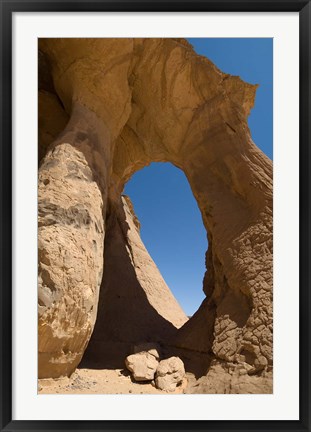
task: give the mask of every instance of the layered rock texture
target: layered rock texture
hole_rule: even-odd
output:
[[[107,356],[106,346],[122,347],[144,341],[159,342],[192,353],[206,353],[214,360],[206,369],[201,384],[207,393],[227,392],[266,393],[272,391],[272,163],[253,143],[246,120],[254,103],[256,87],[220,71],[207,59],[197,55],[186,41],[181,39],[39,39],[39,46],[39,281],[39,377],[55,377],[71,374],[79,363],[89,343],[88,352]],[[138,170],[155,161],[170,162],[184,171],[201,212],[209,243],[203,287],[206,298],[194,316],[189,321],[172,295],[140,239],[138,222],[129,199],[121,196],[125,183]],[[220,373],[223,378],[221,388],[217,377]]]

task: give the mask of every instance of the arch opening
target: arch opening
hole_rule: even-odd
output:
[[[169,163],[161,162],[155,162],[136,172],[125,185],[124,194],[129,196],[134,208],[135,213],[140,223],[140,234],[143,242],[171,291],[189,319],[197,311],[205,296],[202,288],[204,275],[206,270],[205,263],[205,253],[208,247],[206,231],[203,225],[201,214],[186,177],[182,170]]]

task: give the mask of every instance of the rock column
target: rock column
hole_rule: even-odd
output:
[[[97,144],[87,130],[86,125],[76,111],[65,131],[54,143],[42,161],[39,171],[38,196],[38,268],[39,284],[38,288],[39,338],[39,378],[54,377],[71,374],[79,363],[91,335],[96,318],[100,283],[102,278],[103,264],[104,227],[103,212],[105,208],[105,194],[102,188],[105,180],[104,172],[99,183],[94,172],[94,152]],[[91,145],[94,151],[87,152]]]

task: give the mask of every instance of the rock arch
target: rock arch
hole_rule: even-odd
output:
[[[222,368],[232,391],[232,368],[239,386],[246,370],[248,378],[254,382],[272,369],[272,162],[253,144],[247,124],[247,118],[254,102],[256,86],[246,84],[239,78],[222,73],[207,59],[197,55],[186,41],[181,39],[41,39],[39,44],[42,68],[39,75],[47,77],[38,89],[43,111],[38,136],[52,140],[46,152],[47,142],[41,145],[43,157],[39,170],[39,377],[70,375],[80,361],[94,329],[101,282],[113,275],[110,285],[118,283],[119,252],[123,248],[128,268],[127,276],[146,281],[139,294],[145,317],[156,326],[162,321],[163,335],[170,333],[170,343],[193,352],[210,352],[214,358],[205,392],[216,392],[212,383],[215,369]],[[135,171],[155,161],[170,162],[184,171],[201,212],[204,224],[209,236],[209,246],[206,256],[207,271],[204,280],[205,299],[196,314],[178,331],[170,332],[186,321],[158,278],[150,278],[149,269],[137,267],[132,246],[140,248],[138,233],[134,240],[128,237],[129,227],[136,222],[129,203],[121,195],[125,182]],[[113,315],[103,326],[113,328]],[[137,324],[137,337],[145,337]],[[111,254],[105,254],[104,245],[110,248]],[[133,317],[134,311],[128,311],[128,318]],[[70,119],[62,131],[65,118]],[[265,381],[262,392],[268,389]],[[159,290],[166,294],[158,297]]]

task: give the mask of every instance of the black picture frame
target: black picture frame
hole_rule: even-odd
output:
[[[1,279],[0,302],[1,311],[0,354],[0,398],[1,410],[0,419],[1,431],[35,430],[52,431],[74,430],[79,431],[140,430],[165,431],[172,430],[185,431],[191,430],[226,431],[234,430],[265,431],[310,431],[310,316],[310,211],[310,122],[311,118],[310,105],[310,78],[311,74],[310,61],[310,38],[311,8],[310,1],[294,0],[203,0],[199,1],[179,0],[160,1],[120,0],[109,1],[101,0],[52,1],[38,0],[0,0],[1,26],[1,134],[0,157],[1,164],[0,213],[0,275]],[[96,11],[131,12],[275,12],[299,12],[300,98],[300,123],[299,174],[300,188],[299,192],[300,204],[299,250],[300,254],[300,291],[299,295],[300,309],[299,315],[300,333],[300,370],[300,419],[296,421],[164,421],[20,421],[12,420],[12,318],[12,243],[12,158],[12,16],[14,12],[76,12]]]

